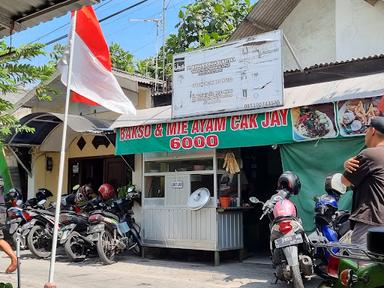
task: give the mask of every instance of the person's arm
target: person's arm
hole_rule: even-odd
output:
[[[367,156],[363,154],[359,154],[358,156],[354,157],[355,159],[354,160],[358,161],[358,167],[354,167],[353,169],[345,170],[343,174],[342,181],[342,183],[348,187],[353,186],[357,186],[368,176],[372,173],[371,166],[371,159],[367,157]],[[347,162],[352,159],[349,159],[345,162]]]
[[[353,185],[352,184],[344,175],[343,175],[341,179],[342,184],[346,186],[347,188]]]
[[[350,173],[355,172],[359,167],[359,161],[356,156],[353,157],[348,159],[344,162],[344,167],[345,171],[349,172]]]

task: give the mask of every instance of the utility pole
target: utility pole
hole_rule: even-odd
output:
[[[166,87],[165,80],[165,75],[166,69],[165,65],[166,63],[165,46],[165,38],[166,16],[166,11],[165,0],[163,0],[162,7],[162,29],[163,45],[162,49],[163,63],[163,73],[162,77],[163,83],[163,91],[165,90],[164,88]]]
[[[163,19],[153,18],[148,18],[146,19],[129,19],[129,21],[134,22],[151,22],[156,24],[156,45],[155,50],[156,48],[155,54],[156,52],[155,61],[155,94],[157,91],[158,73],[158,59],[159,49],[158,45],[159,41],[159,33],[160,23],[164,22],[161,20]]]

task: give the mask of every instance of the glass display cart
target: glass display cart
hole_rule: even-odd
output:
[[[226,150],[212,150],[199,151],[148,153],[144,154],[143,161],[143,227],[143,234],[144,246],[151,247],[174,248],[215,251],[215,264],[219,264],[219,251],[230,250],[243,250],[243,212],[245,208],[240,207],[241,199],[240,190],[241,180],[240,173],[231,176],[231,200],[228,207],[220,207],[220,191],[222,176],[227,173],[222,169],[225,156],[228,150],[236,155],[236,160],[240,164],[239,154],[236,149]],[[195,210],[190,209],[187,204],[189,196],[198,188],[208,188],[210,195],[208,201],[201,209]]]

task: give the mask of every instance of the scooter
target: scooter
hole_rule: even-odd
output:
[[[316,243],[315,246],[319,248],[324,248],[328,250],[331,255],[340,261],[338,267],[338,277],[333,279],[333,281],[321,284],[321,287],[333,287],[337,288],[341,287],[364,288],[362,287],[375,288],[384,287],[384,248],[382,244],[384,241],[384,227],[376,227],[369,230],[367,234],[367,247],[363,247],[358,245],[335,243]]]
[[[270,228],[271,232],[270,239],[270,247],[272,258],[272,262],[276,270],[275,275],[278,280],[293,283],[294,288],[304,288],[302,275],[309,277],[313,275],[313,269],[312,258],[313,250],[310,245],[307,237],[304,231],[301,220],[297,215],[295,205],[289,199],[290,196],[299,192],[301,186],[298,177],[291,172],[284,172],[280,177],[278,183],[279,190],[266,202],[262,202],[255,197],[249,197],[250,202],[263,204],[261,220],[264,216],[268,215],[270,222]]]
[[[315,198],[315,221],[316,231],[309,235],[309,239],[313,242],[319,241],[325,243],[343,241],[341,237],[346,237],[346,235],[350,230],[349,218],[350,214],[349,211],[338,210],[338,201],[341,195],[345,194],[346,188],[341,181],[342,174],[336,173],[325,178],[325,189],[327,193]],[[337,267],[338,263],[326,249],[320,248],[316,250],[315,259],[316,257],[314,270],[316,274],[325,279],[337,276]]]

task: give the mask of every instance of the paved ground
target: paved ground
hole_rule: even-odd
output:
[[[214,267],[209,263],[176,261],[169,259],[165,260],[141,258],[133,256],[121,257],[119,262],[108,266],[104,266],[98,262],[96,258],[88,260],[82,263],[68,263],[65,258],[59,257],[56,267],[55,280],[59,288],[124,288],[129,287],[152,288],[230,288],[239,287],[243,288],[264,287],[288,287],[282,283],[277,285],[272,284],[273,276],[273,271],[267,261],[257,261],[247,260],[241,263],[234,261],[227,261],[220,266]],[[42,288],[48,277],[49,261],[31,258],[30,252],[24,251],[22,255],[22,288]],[[0,282],[12,282],[16,288],[16,274],[8,275],[0,271]],[[0,270],[4,271],[9,260],[0,254]],[[317,287],[319,280],[314,279],[305,283],[305,287]]]

